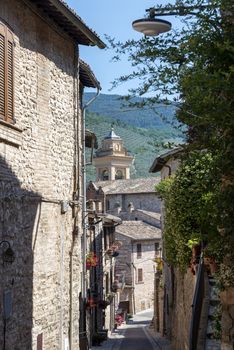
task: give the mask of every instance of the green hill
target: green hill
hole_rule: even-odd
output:
[[[121,101],[121,96],[117,95],[100,94],[98,97],[88,108],[89,111],[103,116],[107,116],[111,117],[115,120],[119,120],[136,127],[148,129],[153,128],[166,129],[170,128],[172,122],[175,114],[175,107],[170,105],[171,106],[167,106],[160,104],[155,104],[154,109],[145,107],[140,109],[128,107],[126,103],[122,99]],[[85,103],[92,98],[96,94],[92,93],[85,93],[84,98]],[[135,101],[141,102],[142,98],[135,98]]]
[[[121,102],[118,95],[100,95],[96,101],[88,108],[86,115],[86,128],[96,133],[99,146],[101,146],[101,141],[109,132],[113,125],[115,133],[123,139],[125,146],[130,154],[135,158],[131,170],[131,177],[134,178],[153,176],[148,171],[153,161],[158,154],[164,151],[162,144],[168,142],[173,142],[177,143],[182,142],[182,131],[174,128],[169,123],[164,121],[164,118],[172,122],[175,111],[171,108],[160,106],[161,114],[164,114],[163,121],[159,116],[150,114],[146,110],[142,111],[134,111],[134,116],[132,111],[121,113]],[[95,170],[93,166],[87,166],[87,181],[95,179]],[[94,94],[85,94],[85,100],[90,99]],[[87,150],[87,159],[90,154]]]

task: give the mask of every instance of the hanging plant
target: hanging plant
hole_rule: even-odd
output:
[[[97,302],[96,298],[91,297],[87,299],[87,301],[86,305],[88,308],[92,308],[97,306]]]
[[[91,253],[87,254],[86,259],[86,268],[89,269],[92,267],[93,267],[97,266],[99,258],[98,260],[98,258],[94,252],[89,252]]]

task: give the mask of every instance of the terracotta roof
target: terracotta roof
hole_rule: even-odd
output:
[[[161,233],[161,229],[157,228],[146,223],[141,221],[123,221],[122,224],[117,227],[116,228],[116,232],[123,235],[130,237],[131,239],[135,241],[144,240],[153,240],[153,239],[157,240],[161,239],[162,234]]]
[[[134,193],[156,193],[155,189],[155,185],[159,183],[161,178],[157,177],[151,177],[149,178],[141,178],[135,179],[121,180],[99,181],[94,183],[97,188],[101,187],[105,194],[116,194],[116,193],[120,194],[129,193],[127,194]]]
[[[183,148],[181,147],[177,147],[169,151],[158,156],[154,161],[149,170],[149,172],[154,173],[160,171],[169,159],[182,152],[183,150]]]
[[[87,63],[80,59],[79,60],[79,74],[80,80],[85,87],[91,87],[101,89],[100,83],[99,82],[96,78],[93,72],[90,67]]]
[[[94,31],[87,26],[81,18],[77,15],[75,11],[68,6],[64,1],[60,0],[29,0],[35,4],[45,12],[50,17],[72,37],[75,39],[78,44],[98,46],[100,48],[105,48],[105,44]]]

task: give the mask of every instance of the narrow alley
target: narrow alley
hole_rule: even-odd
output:
[[[163,339],[159,336],[155,336],[150,326],[151,321],[153,316],[153,310],[149,309],[138,313],[126,324],[124,324],[114,331],[110,336],[108,340],[104,342],[101,346],[96,346],[92,347],[92,350],[133,350],[170,350],[170,346],[167,340]]]

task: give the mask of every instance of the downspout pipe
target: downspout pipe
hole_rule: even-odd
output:
[[[97,92],[94,97],[89,100],[82,108],[82,118],[83,116],[82,125],[82,161],[83,183],[83,192],[82,213],[83,237],[82,271],[82,286],[81,295],[83,299],[83,301],[86,297],[87,292],[86,277],[86,262],[87,240],[87,234],[88,220],[86,208],[86,166],[87,166],[86,162],[85,141],[86,116],[86,110],[89,105],[94,102],[100,93],[100,89],[101,88],[97,87]]]

